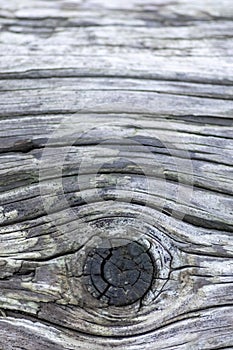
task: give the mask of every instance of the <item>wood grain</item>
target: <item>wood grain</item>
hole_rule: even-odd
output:
[[[233,171],[233,98],[233,39],[233,1],[143,0],[85,0],[34,0],[13,0],[0,3],[0,305],[0,350],[54,350],[101,349],[202,350],[233,349]],[[150,290],[132,304],[121,306],[108,305],[88,292],[84,267],[92,249],[102,245],[106,238],[117,246],[128,240],[142,242],[150,254],[156,272],[150,281]]]

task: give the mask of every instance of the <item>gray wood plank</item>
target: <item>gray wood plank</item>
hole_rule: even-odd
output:
[[[60,350],[95,349],[207,350],[233,349],[233,211],[233,171],[233,118],[232,1],[170,0],[110,0],[55,0],[14,0],[0,3],[0,327],[0,350]],[[135,270],[128,269],[134,259],[146,263],[142,253],[130,252],[127,244],[133,241],[142,244],[153,264],[153,274],[144,266],[145,275],[137,279],[144,290],[146,274],[151,278],[150,286],[142,296],[135,286],[135,301],[128,305],[116,306],[109,304],[108,290],[113,288],[116,298],[129,298],[124,287],[118,285],[125,275],[135,278]],[[121,273],[110,277],[106,265],[117,252],[127,250],[126,263],[119,255],[110,271],[122,262]],[[93,292],[96,275],[108,286],[97,299]],[[100,267],[93,249],[102,254]],[[88,267],[87,257],[94,255],[96,260]],[[88,268],[100,271],[90,277]]]

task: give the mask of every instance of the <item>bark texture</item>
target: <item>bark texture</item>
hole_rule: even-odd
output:
[[[0,350],[75,350],[79,349],[158,350],[202,350],[233,349],[233,113],[233,20],[233,5],[231,0],[215,1],[161,0],[55,0],[13,0],[0,2],[0,290]]]

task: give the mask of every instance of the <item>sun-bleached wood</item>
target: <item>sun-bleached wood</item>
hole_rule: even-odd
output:
[[[60,350],[95,349],[166,350],[202,350],[233,349],[233,174],[233,88],[233,51],[232,28],[233,8],[232,1],[144,0],[70,0],[43,1],[13,0],[0,3],[0,291],[0,350]],[[127,307],[104,307],[88,294],[83,283],[83,266],[88,251],[103,233],[111,236],[124,234],[125,226],[148,245],[157,259],[159,273],[149,292],[143,299]],[[59,158],[68,149],[62,171],[63,193],[59,186]],[[59,129],[66,137],[59,138]],[[75,140],[72,129],[78,134]]]

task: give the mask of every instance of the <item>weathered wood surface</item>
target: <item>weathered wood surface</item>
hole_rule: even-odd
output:
[[[233,100],[233,39],[233,6],[231,0],[215,1],[124,0],[49,1],[11,0],[0,4],[0,253],[0,349],[4,350],[133,349],[172,350],[233,349],[233,171]],[[89,250],[100,243],[100,237],[141,240],[154,258],[156,273],[148,293],[130,306],[107,306],[87,292],[83,267]]]

